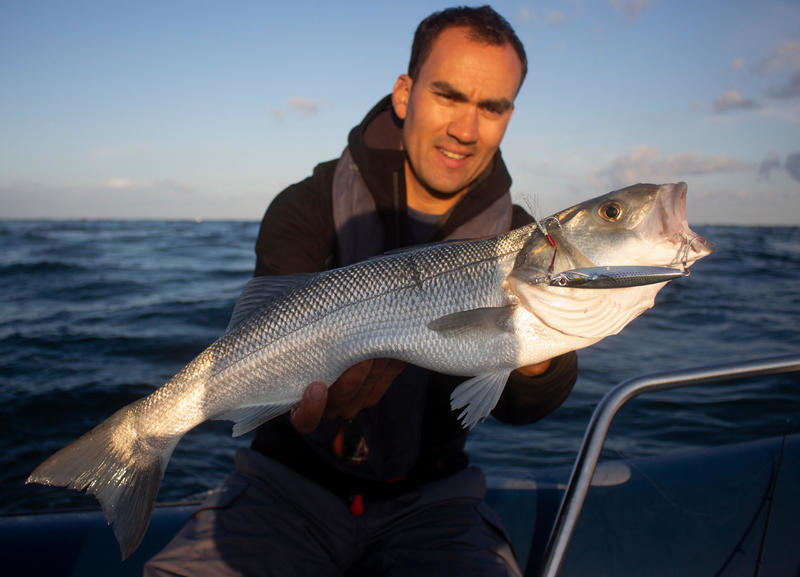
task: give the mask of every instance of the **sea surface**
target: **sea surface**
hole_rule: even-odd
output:
[[[0,221],[0,514],[95,506],[93,499],[65,489],[23,485],[26,477],[43,459],[120,408],[158,388],[224,331],[236,297],[253,272],[256,222],[127,221]],[[716,252],[692,267],[692,276],[672,282],[658,295],[656,307],[638,318],[621,333],[579,353],[579,379],[568,401],[546,419],[528,426],[510,427],[490,419],[473,430],[468,446],[471,462],[483,467],[491,483],[533,478],[538,469],[571,465],[591,414],[601,397],[618,382],[644,373],[800,353],[800,227],[694,227],[716,244]],[[629,458],[732,443],[800,431],[800,376],[795,374],[661,392],[636,399],[621,411],[612,427],[604,458]],[[175,450],[159,494],[159,502],[195,498],[216,485],[231,468],[235,449],[249,444],[251,436],[232,439],[228,422],[209,422],[188,433]]]

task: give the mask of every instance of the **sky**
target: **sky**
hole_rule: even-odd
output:
[[[120,2],[5,0],[0,5],[0,218],[183,218],[259,220],[271,199],[286,186],[307,177],[318,162],[339,157],[348,133],[406,70],[413,32],[424,16],[452,4],[420,1],[292,2],[197,1]],[[491,4],[513,25],[528,52],[529,70],[501,149],[513,178],[512,196],[540,217],[602,193],[639,182],[688,182],[687,214],[690,224],[800,224],[800,0],[602,0],[502,1]]]

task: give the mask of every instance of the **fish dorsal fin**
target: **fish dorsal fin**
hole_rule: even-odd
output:
[[[456,245],[471,242],[478,239],[447,239],[425,243],[421,243],[397,248],[386,251],[382,254],[374,258],[380,258],[381,256],[396,255],[418,251],[424,249],[449,245]]]
[[[464,427],[471,428],[480,421],[487,418],[499,400],[509,376],[511,370],[502,370],[495,372],[477,376],[465,381],[455,388],[451,395],[451,409],[455,410],[462,409],[458,418]]]
[[[462,336],[473,331],[486,336],[500,332],[508,332],[514,329],[509,322],[514,310],[514,306],[480,308],[457,312],[440,317],[428,323],[428,328],[448,337]]]
[[[577,288],[550,287],[543,284],[533,284],[514,278],[512,274],[509,278],[509,286],[525,308],[547,326],[566,335],[595,340],[616,334],[632,320],[654,305],[654,296],[658,291],[658,285],[602,290],[585,290]]]
[[[230,332],[262,307],[283,297],[294,290],[308,285],[313,279],[317,277],[319,273],[310,273],[306,274],[280,275],[255,276],[245,285],[232,313],[226,332]]]

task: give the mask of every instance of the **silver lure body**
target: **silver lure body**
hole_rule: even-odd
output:
[[[607,267],[589,267],[564,271],[550,277],[543,277],[541,281],[553,286],[594,289],[601,289],[620,288],[661,283],[690,275],[688,271],[667,267],[640,266],[636,267]]]

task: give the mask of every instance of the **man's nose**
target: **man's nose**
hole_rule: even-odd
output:
[[[463,144],[471,144],[477,142],[478,138],[478,120],[479,120],[477,107],[471,106],[462,106],[457,110],[448,127],[448,134]]]

